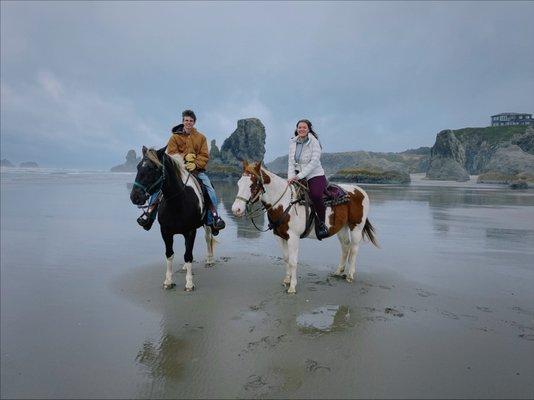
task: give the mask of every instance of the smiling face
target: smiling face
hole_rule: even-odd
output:
[[[309,128],[307,123],[305,122],[299,122],[297,125],[297,133],[299,138],[306,138],[309,132]]]
[[[184,116],[182,120],[182,122],[184,126],[185,131],[189,133],[194,126],[195,125],[195,121],[192,117],[188,116]]]

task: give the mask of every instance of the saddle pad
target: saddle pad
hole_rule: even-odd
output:
[[[323,194],[323,200],[326,206],[331,206],[348,202],[348,194],[343,188],[338,185],[330,183],[324,191]]]

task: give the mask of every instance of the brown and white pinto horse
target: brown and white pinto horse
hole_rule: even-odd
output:
[[[238,182],[238,193],[232,207],[233,214],[237,216],[244,216],[247,204],[261,201],[268,214],[269,220],[276,223],[273,232],[278,238],[283,252],[283,257],[286,264],[286,273],[283,283],[284,287],[289,284],[288,293],[296,293],[297,277],[297,267],[300,235],[306,230],[306,217],[305,206],[296,203],[290,207],[290,203],[295,200],[295,189],[287,184],[286,180],[267,170],[259,163],[249,163],[243,161],[243,173]],[[345,279],[349,282],[353,282],[356,265],[356,258],[361,240],[365,236],[378,248],[374,233],[374,229],[367,217],[369,210],[369,198],[365,191],[356,185],[342,185],[349,195],[349,202],[327,208],[325,222],[329,230],[330,237],[336,233],[341,245],[341,258],[334,275],[343,276],[348,263],[348,272]],[[308,237],[316,239],[313,228]]]

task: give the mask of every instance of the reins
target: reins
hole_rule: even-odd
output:
[[[257,202],[265,192],[264,183],[261,173],[258,177],[261,186],[257,193],[253,197],[246,199],[240,196],[236,196],[236,199],[239,199],[245,202],[246,212],[245,216],[249,219],[257,230],[261,232],[266,232],[279,226],[281,222],[288,213],[294,204],[298,203],[301,199],[292,200],[282,213],[280,217],[275,221],[269,221],[267,229],[262,229],[257,226],[254,220],[254,218],[258,217],[267,213],[276,205],[280,202],[285,195],[288,189],[291,188],[291,200],[293,197],[293,189],[289,183],[279,198],[272,204],[267,207],[262,203],[261,207],[255,210],[252,210],[251,206]],[[297,183],[303,187],[305,187],[297,181],[292,183]]]

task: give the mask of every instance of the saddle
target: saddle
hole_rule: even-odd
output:
[[[319,228],[319,220],[314,209],[313,204],[309,196],[309,190],[306,178],[299,181],[300,185],[297,185],[297,194],[298,204],[305,206],[306,218],[306,226],[305,231],[301,234],[300,238],[304,238],[308,236],[313,225],[315,226],[316,234]],[[330,183],[328,183],[323,193],[323,201],[326,207],[331,207],[348,202],[349,200],[349,195],[343,188],[338,185]]]

